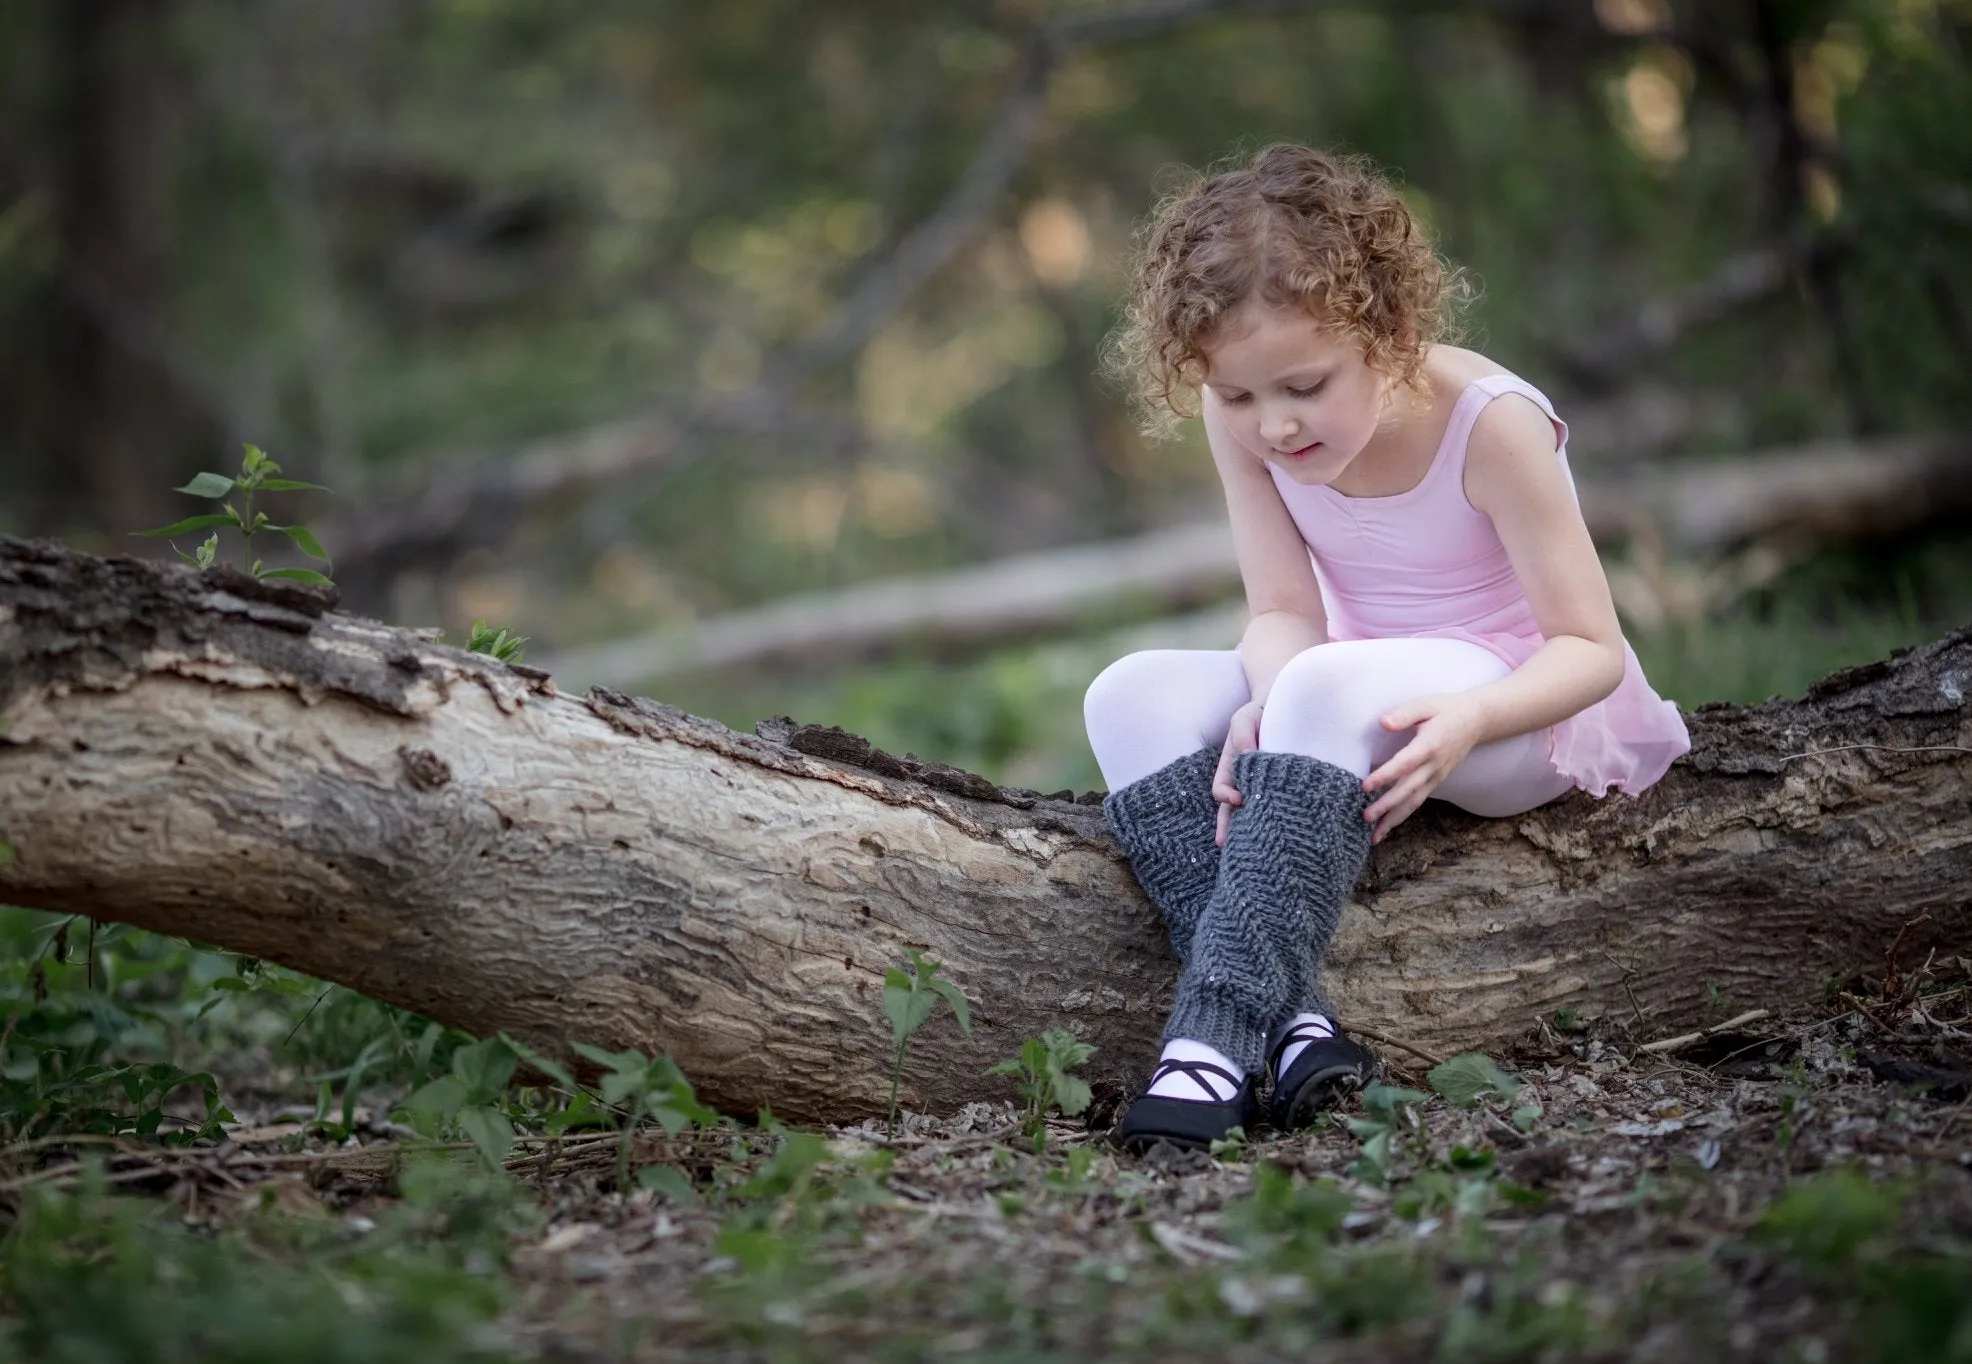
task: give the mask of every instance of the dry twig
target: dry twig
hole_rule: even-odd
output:
[[[1645,1044],[1638,1048],[1640,1052],[1656,1054],[1677,1051],[1712,1036],[1769,1016],[1769,1009],[1757,1008],[1743,1013],[1721,1023],[1699,1030]]]

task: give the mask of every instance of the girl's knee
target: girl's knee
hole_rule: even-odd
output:
[[[1158,655],[1161,651],[1145,651],[1125,656],[1112,663],[1096,676],[1085,693],[1084,704],[1085,723],[1091,732],[1118,719],[1140,713],[1147,698],[1157,695]]]
[[[1403,688],[1372,665],[1374,661],[1345,646],[1332,644],[1307,649],[1290,660],[1279,674],[1268,699],[1267,711],[1283,716],[1320,717],[1350,730],[1367,723],[1374,724],[1383,712],[1407,697],[1394,694]],[[1430,689],[1420,684],[1417,693]]]
[[[1380,716],[1407,697],[1393,693],[1392,680],[1379,669],[1370,653],[1344,644],[1329,644],[1307,650],[1289,661],[1277,678],[1262,718],[1260,747],[1274,751],[1293,752],[1315,757],[1364,775],[1393,750],[1399,738],[1381,730]]]

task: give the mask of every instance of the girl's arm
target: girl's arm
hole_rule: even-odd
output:
[[[1224,844],[1231,808],[1244,802],[1233,779],[1233,762],[1240,753],[1257,748],[1260,711],[1279,673],[1293,656],[1326,640],[1325,612],[1308,551],[1263,462],[1241,446],[1225,426],[1210,388],[1201,387],[1201,407],[1207,439],[1225,491],[1235,548],[1250,615],[1239,648],[1252,699],[1233,714],[1213,783],[1213,793],[1220,802],[1216,839]]]
[[[1489,741],[1541,729],[1570,717],[1609,695],[1622,680],[1625,662],[1623,641],[1607,582],[1559,458],[1553,423],[1537,405],[1520,395],[1504,395],[1484,408],[1469,438],[1464,492],[1474,507],[1491,518],[1544,636],[1545,643],[1506,679],[1464,692],[1422,696],[1380,717],[1385,730],[1418,729],[1413,740],[1365,781],[1367,789],[1382,792],[1368,809],[1378,841],[1413,811],[1472,748]]]
[[[1237,442],[1225,425],[1210,387],[1201,387],[1201,408],[1209,447],[1224,488],[1235,549],[1250,616],[1239,647],[1256,713],[1283,667],[1295,655],[1326,640],[1325,613],[1307,548],[1264,464]]]

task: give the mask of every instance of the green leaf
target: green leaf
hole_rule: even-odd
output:
[[[1431,1095],[1416,1090],[1373,1083],[1362,1092],[1362,1101],[1365,1111],[1373,1117],[1387,1123],[1397,1122],[1403,1106],[1426,1101]]]
[[[515,1136],[514,1129],[504,1114],[489,1106],[475,1105],[461,1110],[456,1117],[461,1128],[478,1149],[490,1167],[498,1168],[513,1148]]]
[[[216,561],[219,544],[219,537],[216,531],[197,547],[193,562],[202,570],[212,567]]]
[[[163,538],[221,526],[235,526],[239,524],[237,517],[229,513],[215,513],[194,516],[162,528],[136,532],[133,534],[140,537]]]
[[[0,867],[12,862],[14,858],[14,846],[6,840],[0,840]]]
[[[696,1191],[691,1181],[678,1169],[664,1165],[650,1165],[639,1170],[637,1176],[638,1187],[655,1191],[671,1202],[684,1206],[692,1206],[696,1201]]]
[[[404,1103],[413,1126],[426,1135],[435,1135],[443,1123],[451,1119],[466,1104],[467,1094],[465,1085],[455,1076],[444,1076],[420,1087]]]
[[[1076,1116],[1086,1111],[1092,1101],[1092,1090],[1089,1084],[1079,1077],[1059,1075],[1053,1081],[1055,1104],[1065,1116]]]
[[[235,487],[235,480],[226,476],[208,472],[200,472],[189,483],[175,490],[183,493],[205,498],[216,498],[223,497]]]
[[[633,1072],[640,1073],[648,1063],[648,1058],[634,1049],[620,1052],[610,1052],[586,1043],[573,1043],[573,1049],[581,1055],[608,1070],[621,1073]]]
[[[1496,1191],[1503,1201],[1513,1206],[1527,1208],[1539,1208],[1550,1202],[1552,1198],[1550,1194],[1522,1185],[1510,1180],[1501,1179],[1494,1182]]]
[[[259,486],[262,491],[278,491],[307,490],[329,492],[333,491],[322,485],[289,479],[269,478],[261,482]]]
[[[541,1125],[549,1131],[560,1132],[579,1127],[606,1127],[614,1125],[614,1116],[601,1106],[591,1094],[582,1090],[561,1111],[546,1115]]]
[[[292,580],[315,586],[334,587],[333,580],[321,573],[314,570],[303,568],[282,568],[264,572],[256,575],[263,578]]]
[[[1433,1089],[1457,1106],[1467,1108],[1475,1106],[1481,1097],[1493,1094],[1509,1100],[1518,1092],[1519,1082],[1499,1069],[1492,1059],[1480,1053],[1465,1053],[1451,1058],[1433,1068],[1426,1077]]]
[[[966,997],[956,984],[947,980],[933,980],[930,984],[933,989],[948,1002],[956,1016],[964,1036],[970,1038],[969,1006]]]
[[[277,525],[269,524],[263,528],[284,534],[304,553],[323,562],[329,562],[329,557],[323,550],[317,539],[307,527],[300,525]]]
[[[557,1062],[522,1044],[503,1032],[497,1035],[500,1041],[509,1047],[522,1062],[545,1075],[571,1092],[578,1092],[580,1087],[568,1070]]]
[[[893,1040],[902,1044],[914,1030],[915,1025],[912,1021],[912,1002],[917,997],[911,978],[895,967],[886,968],[883,1008],[893,1028]]]
[[[1044,1031],[1041,1039],[1050,1062],[1063,1071],[1082,1065],[1094,1055],[1097,1050],[1095,1046],[1084,1042],[1065,1030],[1058,1028],[1050,1028]]]
[[[481,1104],[490,1103],[503,1095],[517,1065],[518,1057],[511,1047],[496,1036],[458,1049],[452,1056],[452,1072],[466,1088],[470,1102]]]

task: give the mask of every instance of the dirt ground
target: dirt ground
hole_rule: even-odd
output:
[[[1126,1094],[1099,1094],[1087,1120],[1051,1119],[1040,1151],[1011,1103],[974,1103],[955,1114],[801,1131],[726,1124],[639,1136],[630,1165],[649,1186],[618,1194],[619,1138],[609,1133],[523,1142],[507,1165],[538,1210],[513,1245],[503,1335],[520,1352],[556,1361],[909,1359],[1800,1360],[1972,1358],[1972,983],[1960,962],[1789,1017],[1752,1014],[1675,1041],[1613,1019],[1547,1023],[1498,1061],[1515,1090],[1460,1108],[1441,1095],[1379,1107],[1355,1095],[1324,1125],[1288,1136],[1264,1132],[1219,1153],[1124,1154],[1109,1138]],[[178,1202],[188,1222],[212,1225],[271,1208],[340,1219],[358,1235],[390,1205],[405,1131],[380,1118],[345,1144],[327,1145],[291,1116],[270,1112],[217,1147],[113,1150],[110,1178]],[[1387,1084],[1429,1091],[1431,1065],[1386,1047]],[[1374,1160],[1376,1113],[1391,1117],[1381,1160]]]

